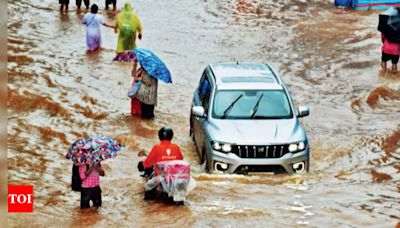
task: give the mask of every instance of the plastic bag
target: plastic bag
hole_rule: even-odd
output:
[[[142,84],[142,82],[140,81],[136,82],[135,81],[132,85],[131,91],[130,89],[128,92],[128,97],[133,98],[134,98],[137,93],[139,90]]]
[[[188,162],[181,160],[174,160],[170,161],[158,162],[155,167],[157,171],[158,175],[158,181],[161,185],[162,191],[167,193],[169,197],[173,197],[174,202],[180,201],[184,201],[188,192],[188,189],[191,178],[190,175],[190,166]]]

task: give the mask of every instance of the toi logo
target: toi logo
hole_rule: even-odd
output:
[[[8,188],[8,212],[33,212],[33,186],[19,186],[9,185]]]

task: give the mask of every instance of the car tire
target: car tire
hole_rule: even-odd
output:
[[[194,144],[196,144],[193,131],[192,127],[190,127],[190,131],[189,134]]]
[[[201,154],[201,158],[200,160],[201,166],[203,166],[205,162],[205,172],[208,173],[212,173],[212,169],[211,171],[210,166],[208,163],[207,154],[204,148],[203,149]]]

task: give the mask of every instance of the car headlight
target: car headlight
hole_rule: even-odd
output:
[[[297,152],[302,151],[304,150],[306,146],[306,142],[305,141],[301,141],[301,142],[289,144],[288,148],[289,152]]]
[[[231,152],[232,149],[231,144],[227,143],[223,143],[214,141],[211,141],[212,148],[215,150],[223,152]]]
[[[213,149],[218,150],[218,151],[222,149],[221,143],[220,145],[218,142],[212,142],[212,145]]]
[[[232,149],[230,144],[223,144],[222,149],[222,151],[226,152],[230,152],[231,150]]]

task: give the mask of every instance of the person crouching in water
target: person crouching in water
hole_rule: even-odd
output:
[[[153,167],[157,162],[175,160],[183,160],[183,156],[178,145],[171,143],[173,136],[173,132],[171,128],[167,127],[164,127],[159,130],[158,135],[161,143],[155,145],[150,152],[146,159],[138,163],[138,170],[142,172],[148,173],[153,171]],[[157,188],[154,188],[145,192],[145,196],[144,199],[147,200],[155,199],[157,196]],[[146,184],[148,184],[155,181],[155,178],[151,178]],[[154,173],[155,177],[158,173]]]
[[[102,203],[101,194],[100,183],[100,179],[99,175],[104,177],[105,173],[100,164],[95,164],[91,166],[83,165],[79,165],[79,174],[82,181],[81,187],[81,200],[80,205],[81,209],[90,208],[90,200],[92,200],[94,207],[100,207]]]
[[[381,36],[382,42],[383,44],[381,49],[382,49],[381,65],[382,71],[384,74],[386,71],[387,66],[386,62],[390,60],[391,60],[392,64],[392,72],[397,72],[397,64],[399,60],[400,44],[398,43],[390,42],[382,33]]]

